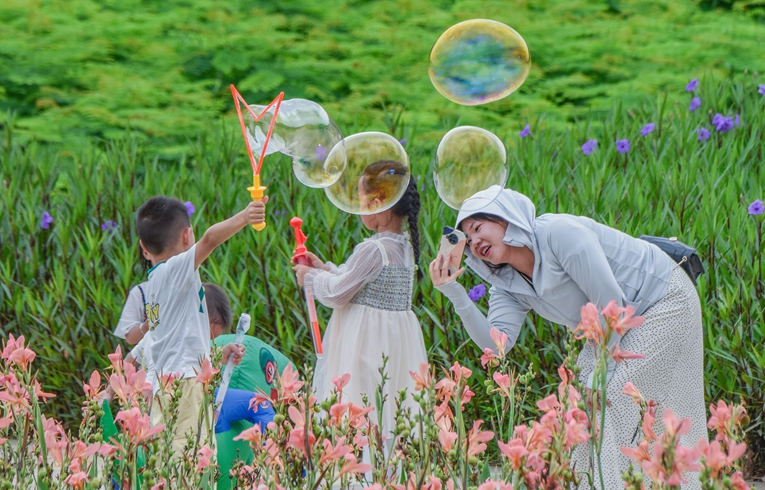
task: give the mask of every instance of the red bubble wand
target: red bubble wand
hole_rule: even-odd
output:
[[[230,86],[234,100],[248,154],[251,161],[253,172],[253,185],[247,189],[250,193],[253,201],[259,201],[263,199],[266,186],[261,186],[260,179],[260,171],[272,134],[283,97],[285,93],[282,92],[257,116],[253,110],[237,90],[232,83]],[[274,107],[273,117],[270,123],[263,147],[263,148],[256,164],[248,136],[245,123],[240,105],[240,100],[257,123],[268,111],[272,107]],[[265,220],[263,223],[253,224],[252,227],[258,231],[263,230],[266,226]]]
[[[311,324],[310,329],[313,343],[317,359],[323,357],[323,349],[315,303],[312,293],[309,288],[304,287],[305,297],[308,309],[310,322]],[[299,217],[293,217],[290,221],[290,225],[294,229],[296,245],[294,252],[294,257],[300,265],[311,265],[309,259],[305,254],[307,250],[305,243],[308,237],[301,231],[301,226],[303,222]]]

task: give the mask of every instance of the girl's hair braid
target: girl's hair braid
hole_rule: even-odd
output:
[[[406,190],[400,199],[392,209],[395,214],[402,217],[407,217],[411,243],[414,253],[415,265],[417,269],[417,278],[422,280],[423,274],[419,266],[420,258],[420,236],[418,222],[418,218],[421,205],[419,193],[418,193],[416,181],[411,176]]]

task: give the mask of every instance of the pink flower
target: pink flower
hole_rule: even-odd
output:
[[[211,459],[213,455],[213,450],[206,445],[200,448],[198,452],[199,456],[200,456],[197,465],[197,471],[201,471],[208,467],[210,467],[212,463]]]
[[[219,369],[213,369],[209,359],[204,359],[200,366],[200,370],[196,377],[196,383],[208,384],[211,382],[214,375],[219,372]]]
[[[163,374],[159,379],[159,386],[161,391],[167,393],[175,381],[175,380],[180,379],[180,373],[174,373],[170,374]]]
[[[521,467],[523,457],[529,454],[529,451],[523,445],[521,439],[513,439],[506,444],[500,441],[498,443],[500,449],[503,455],[505,455],[511,463],[514,469],[517,470]]]
[[[750,490],[750,488],[744,480],[740,471],[738,471],[731,476],[731,483],[733,490]]]
[[[566,437],[564,447],[567,451],[576,445],[587,441],[591,437],[587,430],[587,424],[578,422],[575,420],[571,420],[565,423],[565,431]]]
[[[280,377],[280,399],[286,400],[290,400],[294,398],[294,394],[301,389],[304,383],[299,380],[299,373],[293,370],[291,362],[285,368]]]
[[[427,388],[431,384],[432,378],[430,371],[430,367],[428,363],[422,362],[420,364],[418,372],[409,371],[410,375],[415,382],[415,390],[420,391]]]
[[[685,435],[690,432],[691,424],[690,418],[679,420],[671,409],[665,407],[662,418],[665,428],[665,433],[668,437],[673,438]]]
[[[23,343],[20,348],[18,348],[9,356],[8,360],[13,363],[19,366],[22,370],[26,371],[29,364],[34,360],[36,356],[35,352],[28,348],[23,347]],[[23,340],[23,336],[19,338]]]
[[[493,377],[494,380],[497,384],[504,395],[509,397],[513,396],[510,390],[510,379],[508,374],[502,374],[498,372],[494,372]]]
[[[374,407],[363,407],[356,405],[352,403],[349,403],[348,410],[348,419],[350,424],[354,427],[358,428],[364,425],[364,419],[368,414],[374,410]]]
[[[86,473],[82,471],[79,471],[68,476],[64,481],[64,483],[74,488],[81,489],[88,480],[88,477]]]
[[[620,335],[624,335],[628,329],[634,328],[643,324],[644,318],[640,316],[634,316],[634,308],[629,305],[625,307],[618,307],[617,302],[613,300],[603,309],[602,314],[609,326]]]
[[[642,395],[632,382],[627,382],[623,388],[623,393],[628,396],[632,397],[636,402],[643,399]]]
[[[648,440],[655,441],[659,439],[653,431],[653,427],[655,422],[655,414],[652,407],[645,411],[642,425],[642,429],[645,436]]]
[[[540,410],[547,412],[561,408],[561,406],[557,399],[557,397],[553,394],[537,402],[537,405]]]
[[[710,411],[712,415],[709,419],[708,424],[708,428],[715,431],[723,433],[727,432],[730,420],[732,419],[732,412],[729,406],[721,399],[715,406],[715,403],[710,404]]]
[[[323,439],[323,454],[320,459],[319,464],[329,463],[344,457],[346,455],[351,452],[351,447],[344,444],[345,440],[345,437],[340,437],[333,448],[332,443],[329,439]]]
[[[503,357],[507,350],[506,344],[507,346],[508,337],[506,333],[499,331],[496,327],[492,327],[490,331],[490,335],[495,345],[497,350],[497,354],[501,357]]]
[[[452,424],[453,414],[448,402],[445,401],[435,407],[435,422],[438,427],[442,430],[447,431],[451,430]]]
[[[472,371],[468,368],[462,366],[456,361],[449,370],[452,372],[455,377],[454,382],[459,383],[463,378],[466,379],[472,375]]]
[[[485,443],[493,439],[495,434],[491,431],[479,431],[483,421],[481,419],[474,422],[472,429],[467,434],[468,445],[467,456],[473,456],[479,454],[486,450],[487,446]]]
[[[645,354],[638,354],[623,350],[622,351],[620,347],[617,343],[613,348],[611,355],[616,363],[620,363],[628,359],[643,359],[646,357]]]
[[[333,378],[332,381],[335,386],[338,393],[342,392],[342,389],[349,383],[351,376],[348,372],[342,376]]]
[[[493,361],[497,358],[493,350],[489,348],[485,348],[481,357],[481,363],[483,368],[485,369],[487,365],[491,364],[494,365]]]
[[[99,449],[99,454],[104,457],[109,457],[113,455],[117,452],[119,448],[117,446],[109,444],[102,444]]]
[[[330,409],[330,418],[334,425],[340,425],[342,417],[344,417],[348,410],[350,403],[335,403]]]
[[[121,350],[121,346],[118,345],[114,353],[107,355],[110,360],[114,369],[117,374],[122,374],[123,370],[123,358]]]
[[[235,441],[243,440],[249,442],[254,445],[260,444],[262,439],[262,434],[260,424],[255,424],[254,426],[243,431],[237,436],[232,439]]]
[[[573,333],[576,339],[580,339],[584,338],[599,346],[604,339],[603,327],[601,326],[597,309],[593,303],[588,303],[580,309],[581,321]]]
[[[458,434],[450,431],[440,430],[438,437],[440,443],[443,449],[448,452],[452,449],[454,442],[458,439]]]
[[[19,344],[23,349],[24,341],[24,336],[19,336],[18,340],[14,338],[13,334],[9,334],[9,338],[6,343],[3,349],[1,358],[8,361],[12,353],[17,349]]]
[[[100,391],[101,383],[101,378],[100,373],[96,370],[94,370],[91,375],[89,382],[84,384],[83,388],[86,395],[89,400],[98,397]]]
[[[149,440],[161,432],[165,428],[165,424],[161,424],[154,427],[150,427],[149,415],[143,415],[138,407],[134,407],[126,411],[120,411],[114,421],[120,423],[121,428],[130,436],[133,444],[138,445]]]
[[[628,447],[621,447],[620,450],[623,454],[637,461],[642,464],[643,461],[647,462],[651,461],[650,447],[648,441],[643,440],[640,444],[637,449],[633,449]]]
[[[368,472],[372,470],[372,466],[368,464],[359,463],[353,453],[345,454],[346,461],[341,470],[338,476],[341,476],[348,473],[363,473]]]

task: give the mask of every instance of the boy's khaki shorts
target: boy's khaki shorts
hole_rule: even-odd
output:
[[[199,423],[204,396],[204,391],[202,383],[197,383],[195,378],[187,378],[180,381],[180,387],[182,394],[179,404],[178,418],[175,427],[175,433],[173,439],[172,448],[175,454],[180,457],[186,444],[186,433],[193,430],[195,437],[199,428]],[[160,393],[156,393],[154,400],[151,417],[151,425],[153,426],[164,423],[161,407],[165,405]],[[201,425],[200,446],[207,444],[209,420],[205,420]],[[212,418],[212,406],[207,414]]]

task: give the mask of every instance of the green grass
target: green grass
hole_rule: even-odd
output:
[[[765,357],[761,354],[765,339],[762,216],[749,216],[747,204],[765,196],[762,162],[765,97],[757,94],[758,79],[743,75],[734,80],[703,79],[698,92],[704,101],[701,109],[692,113],[686,109],[690,96],[681,90],[630,106],[616,105],[605,117],[593,116],[567,130],[545,130],[540,123],[532,126],[533,137],[503,136],[509,151],[510,173],[508,185],[530,196],[540,213],[555,212],[586,215],[633,235],[647,234],[674,236],[697,247],[708,271],[698,283],[704,316],[707,400],[744,398],[752,418],[751,430],[762,448]],[[106,366],[105,356],[117,343],[111,334],[128,289],[146,276],[139,266],[133,218],[136,208],[151,195],[166,194],[193,201],[197,209],[192,220],[198,237],[208,226],[237,212],[248,202],[249,169],[240,135],[220,123],[189,142],[190,156],[171,161],[154,156],[137,137],[63,152],[44,144],[17,142],[14,124],[4,124],[0,149],[0,172],[4,188],[0,218],[0,322],[4,333],[24,333],[43,360],[40,374],[46,389],[60,394],[49,404],[58,417],[76,421],[79,411],[74,401],[81,393],[81,382],[94,368]],[[288,160],[273,156],[264,162],[264,182],[271,197],[268,228],[259,234],[247,228],[214,252],[201,271],[202,278],[222,285],[230,294],[235,315],[248,310],[253,316],[253,333],[276,346],[300,364],[312,361],[304,304],[288,262],[294,245],[289,220],[294,214],[304,218],[309,247],[324,258],[341,264],[367,234],[357,217],[346,215],[330,204],[321,190],[305,188],[292,176]],[[431,358],[440,364],[458,361],[480,373],[479,351],[469,340],[451,307],[426,279],[418,284],[415,310],[421,322]],[[437,198],[429,168],[435,145],[405,123],[390,129],[398,139],[405,134],[414,175],[421,175],[425,186],[421,223],[423,262],[435,254],[441,226],[452,223],[456,215]],[[512,354],[522,368],[531,367],[538,373],[533,389],[540,394],[553,382],[566,330],[530,315]],[[716,112],[742,116],[743,125],[726,134],[716,133],[709,122]],[[633,147],[627,156],[615,152],[614,140],[628,137]],[[587,157],[579,146],[591,137],[599,140],[598,150]],[[701,125],[713,130],[711,140],[699,144],[696,131]],[[50,230],[39,228],[44,210],[55,218]],[[119,223],[116,232],[104,232],[99,225],[109,218]],[[656,130],[644,139],[638,131],[647,122],[656,122]],[[477,283],[477,277],[468,274],[461,282],[469,288]],[[325,325],[331,311],[320,306],[321,324]]]
[[[18,113],[16,138],[55,142],[75,150],[92,138],[114,139],[128,131],[148,145],[151,152],[173,157],[192,154],[186,138],[195,138],[224,113],[231,119],[233,104],[227,85],[235,83],[250,103],[267,103],[283,90],[288,98],[304,97],[322,103],[343,128],[382,129],[384,107],[406,106],[404,121],[426,141],[435,141],[456,122],[489,127],[506,135],[519,130],[528,122],[546,127],[561,129],[594,113],[605,117],[616,99],[632,107],[644,96],[679,90],[693,77],[712,72],[717,76],[765,69],[760,47],[765,41],[763,25],[754,18],[758,5],[739,1],[732,10],[710,10],[717,2],[634,0],[381,0],[291,0],[278,2],[233,0],[172,0],[157,2],[138,0],[6,0],[0,3],[0,109]],[[426,73],[429,50],[440,34],[456,22],[477,17],[499,20],[515,28],[527,41],[533,61],[530,76],[517,93],[507,99],[482,107],[462,107],[444,100],[433,88]]]

